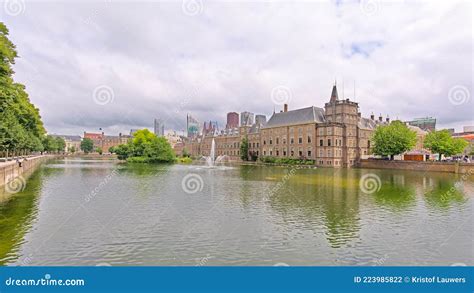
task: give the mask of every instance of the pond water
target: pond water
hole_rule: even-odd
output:
[[[304,169],[289,167],[230,165],[213,168],[197,165],[130,165],[111,160],[95,160],[74,158],[50,161],[44,164],[27,179],[23,190],[11,195],[0,190],[0,265],[186,265],[190,266],[211,265],[412,265],[474,265],[474,222],[473,215],[474,177],[443,173],[365,169]]]

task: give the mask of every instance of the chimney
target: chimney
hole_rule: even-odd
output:
[[[370,117],[372,121],[373,120],[374,120],[375,117],[373,113],[372,113]]]
[[[383,118],[381,114],[379,116],[379,121],[382,122],[383,120]]]
[[[285,103],[284,106],[284,112],[287,112],[288,110],[288,104]]]
[[[390,119],[387,115],[386,120],[386,122],[389,123],[390,121]]]

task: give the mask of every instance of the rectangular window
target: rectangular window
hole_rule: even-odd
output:
[[[283,156],[284,156],[288,155],[286,154],[286,150],[283,151]]]
[[[302,142],[302,137],[299,137],[298,139],[298,143],[301,144]]]
[[[294,138],[290,138],[290,144],[294,144]]]
[[[311,136],[308,136],[307,138],[307,142],[310,143],[311,143],[311,139],[312,141]]]
[[[303,153],[300,149],[299,154],[299,156],[302,157],[303,155]]]
[[[323,140],[321,138],[320,142],[320,146],[323,146]]]
[[[307,152],[307,156],[310,157],[311,157],[311,150],[308,150]]]
[[[276,140],[276,144],[279,144],[279,138],[277,136]]]
[[[331,139],[328,139],[328,146],[331,146]]]
[[[276,150],[276,156],[279,156],[279,152],[280,151]]]

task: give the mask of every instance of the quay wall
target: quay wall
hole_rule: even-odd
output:
[[[434,172],[444,172],[460,174],[465,174],[474,175],[474,163],[450,162],[435,162],[413,161],[398,161],[376,160],[361,160],[356,166],[360,168],[381,169],[413,170],[415,171]]]
[[[26,159],[21,159],[21,168],[16,160],[4,162],[0,162],[0,187],[4,186],[8,182],[20,176],[25,176],[30,174],[39,167],[41,163],[56,156],[48,155],[40,155],[42,156],[30,157]]]

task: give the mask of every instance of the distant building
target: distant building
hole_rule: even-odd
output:
[[[159,137],[162,136],[164,136],[164,125],[163,120],[159,119],[154,119],[154,134]]]
[[[463,132],[466,133],[474,133],[474,126],[464,126],[463,128]]]
[[[108,152],[109,152],[110,147],[117,146],[121,144],[126,144],[130,138],[133,138],[129,135],[122,135],[120,132],[118,136],[113,136],[105,135],[104,132],[100,133],[92,133],[84,132],[84,134],[83,138],[88,138],[92,140],[94,145],[94,149],[96,149],[101,148],[103,152],[107,153]]]
[[[243,113],[242,111],[240,116],[241,120],[240,125],[243,126],[252,126],[250,125],[254,124],[254,113],[249,112],[245,111]]]
[[[266,116],[264,115],[256,115],[255,118],[255,124],[260,125],[265,125],[267,121],[266,120]]]
[[[78,136],[70,135],[51,135],[54,137],[59,137],[63,138],[65,142],[65,146],[64,151],[66,153],[72,152],[73,148],[74,150],[74,152],[80,152],[81,137],[77,135]]]
[[[239,114],[235,112],[230,112],[228,113],[227,114],[227,120],[226,129],[239,127]]]
[[[452,136],[455,132],[455,129],[453,128],[448,128],[450,129],[446,129]]]
[[[408,121],[408,124],[414,126],[418,127],[423,130],[428,131],[435,131],[436,127],[436,119],[431,117],[425,117],[423,118],[417,118],[411,121]]]
[[[187,118],[187,137],[189,138],[193,138],[198,136],[200,127],[199,125],[199,121],[190,115],[188,113]]]
[[[216,133],[218,130],[218,122],[216,121],[210,121],[207,123],[208,122],[204,122],[203,130],[202,133],[203,135],[212,134]]]
[[[253,123],[254,114],[247,112],[241,113],[241,127],[234,129],[227,129],[217,134],[199,136],[184,142],[184,146],[191,155],[197,157],[210,155],[213,139],[215,143],[215,155],[220,156],[226,156],[230,160],[240,160],[240,144],[245,136],[248,140],[249,155],[254,159],[265,157],[301,159],[312,160],[316,166],[333,167],[350,167],[355,165],[360,159],[368,157],[371,149],[370,140],[372,134],[376,127],[390,123],[388,116],[385,120],[381,116],[376,120],[374,114],[369,118],[362,117],[357,103],[348,99],[339,99],[336,86],[334,84],[329,101],[321,108],[313,106],[293,110],[289,110],[286,103],[282,112],[273,114],[265,124],[261,126],[257,123]]]

